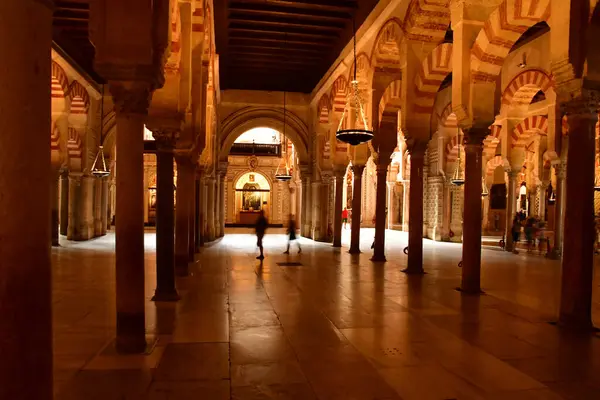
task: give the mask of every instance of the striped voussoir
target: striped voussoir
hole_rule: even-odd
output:
[[[204,31],[204,13],[202,1],[196,0],[194,6],[192,14],[192,32],[203,33]]]
[[[415,97],[413,112],[420,114],[431,115],[436,95],[443,81],[452,71],[452,43],[442,43],[433,50],[423,61],[416,80]]]
[[[58,127],[56,124],[52,123],[51,128],[51,151],[54,152],[59,152],[60,150],[60,132]]]
[[[554,81],[550,74],[540,69],[531,69],[522,72],[513,79],[507,86],[502,95],[502,104],[507,105],[528,105],[539,90],[546,93],[548,89],[554,86]]]
[[[505,59],[516,42],[527,29],[539,22],[548,20],[550,16],[550,0],[504,0],[497,9],[493,12],[485,23],[483,28],[478,35],[471,51],[471,79],[475,82],[493,82],[500,73]]]
[[[446,157],[448,164],[456,161],[458,157],[459,142],[459,138],[457,136],[453,136],[451,140],[446,147]],[[464,146],[461,145],[460,148],[461,153],[461,157],[464,161]],[[460,135],[461,142],[464,136]]]
[[[380,30],[376,39],[371,58],[375,71],[382,73],[393,74],[401,73],[400,56],[401,43],[403,36],[403,31],[400,23],[397,19],[393,18],[385,22]]]
[[[68,87],[68,79],[64,71],[59,64],[52,60],[51,65],[51,97],[60,99],[65,98]]]
[[[73,159],[77,158],[82,159],[82,148],[80,136],[75,128],[70,127],[68,130],[67,151],[69,158],[73,158]]]
[[[526,147],[531,141],[536,134],[547,135],[548,131],[548,118],[545,116],[529,116],[515,127],[512,133],[512,147],[515,148],[521,147],[522,148]]]
[[[369,75],[371,68],[371,61],[369,57],[366,53],[362,52],[357,55],[356,61],[357,73],[356,79],[358,80],[360,88],[367,87],[370,82]],[[350,68],[347,81],[351,83],[354,79],[354,62]]]
[[[450,102],[443,110],[441,114],[439,115],[438,120],[441,125],[445,127],[452,128],[457,128],[458,126],[458,122],[456,116],[453,111],[452,109],[452,105]]]
[[[404,22],[404,27],[407,37],[412,40],[418,40],[426,42],[439,42],[443,40],[450,22],[450,0],[413,0],[410,4]]]
[[[326,124],[329,122],[330,102],[329,96],[327,94],[323,94],[320,99],[317,106],[317,109],[319,117],[319,123]]]
[[[79,82],[75,81],[71,84],[69,92],[71,97],[71,114],[87,114],[88,109],[89,105],[89,95],[86,89],[79,83]]]
[[[386,89],[379,103],[379,121],[381,121],[384,114],[388,114],[396,118],[401,107],[401,98],[402,80],[395,80],[390,83]]]
[[[489,176],[493,175],[496,168],[501,166],[503,167],[506,165],[502,156],[495,156],[487,162],[486,167],[486,172],[488,176]]]
[[[490,128],[490,134],[484,139],[483,144],[484,148],[483,151],[484,155],[488,158],[495,156],[498,145],[500,141],[500,136],[502,127],[499,125],[491,125]]]
[[[347,101],[348,87],[348,83],[346,79],[343,75],[340,75],[334,82],[329,96],[331,104],[331,109],[335,112],[342,113],[345,107]]]

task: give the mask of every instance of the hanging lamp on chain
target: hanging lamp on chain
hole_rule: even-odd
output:
[[[481,196],[483,197],[487,197],[489,195],[489,191],[485,182],[485,178],[482,177],[482,191]]]
[[[359,83],[357,79],[356,35],[355,23],[353,19],[354,61],[354,78],[351,84],[351,93],[349,93],[348,100],[343,112],[336,135],[337,140],[355,146],[370,141],[374,135],[372,130],[368,128],[364,107],[360,96]],[[343,129],[344,120],[351,107],[354,107],[355,115],[354,128],[348,129]]]
[[[458,157],[456,162],[457,164],[451,179],[451,183],[456,186],[461,186],[465,183],[464,174],[461,163],[461,149],[460,144],[461,140],[460,135],[460,127],[457,131],[458,147]]]
[[[103,138],[104,116],[104,111],[103,113],[104,105],[104,85],[102,85],[102,93],[101,112],[100,135],[100,143],[99,148],[92,166],[91,173],[94,176],[102,178],[107,176],[111,174],[106,165],[103,148],[103,144],[104,136]]]
[[[279,164],[275,174],[275,178],[280,181],[290,181],[292,178],[288,165],[287,143],[285,131],[286,131],[286,93],[284,90],[284,103],[283,110],[284,114],[283,119],[283,131],[282,152],[283,162],[284,166],[282,171],[280,173],[281,163]]]
[[[598,173],[598,165],[600,165],[600,160],[598,156],[596,156],[595,171],[595,178],[594,191],[599,192],[600,192],[600,176]]]

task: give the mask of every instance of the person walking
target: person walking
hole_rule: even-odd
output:
[[[264,214],[264,210],[261,210],[258,218],[255,225],[255,230],[257,238],[257,245],[260,251],[260,255],[256,259],[262,260],[264,259],[263,246],[263,238],[265,234],[267,228],[268,222]]]
[[[512,224],[511,231],[513,238],[513,253],[518,254],[517,248],[517,244],[519,240],[520,236],[521,229],[521,225],[518,214],[513,218]]]
[[[296,236],[296,230],[297,230],[294,216],[290,214],[289,218],[287,234],[289,235],[288,238],[287,250],[283,253],[285,254],[289,254],[290,247],[291,241],[295,241],[298,247],[298,254],[300,254],[302,250]]]
[[[342,220],[343,228],[346,229],[347,229],[348,217],[348,212],[347,208],[344,208],[342,212]]]

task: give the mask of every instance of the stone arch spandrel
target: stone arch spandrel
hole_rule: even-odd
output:
[[[424,42],[438,43],[443,40],[451,21],[450,8],[450,0],[412,0],[408,8],[404,21],[404,26],[408,38],[412,40],[418,40]]]
[[[259,127],[268,127],[283,132],[283,110],[279,108],[257,107],[247,107],[237,111],[226,118],[221,123],[221,137],[219,153],[219,160],[226,161],[230,150],[234,142],[240,135],[248,130]],[[295,147],[299,158],[302,163],[308,163],[309,159],[308,154],[308,128],[298,116],[288,110],[286,113],[286,136],[291,140]]]

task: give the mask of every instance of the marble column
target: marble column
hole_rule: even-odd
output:
[[[476,294],[481,292],[480,283],[481,259],[481,242],[482,228],[481,224],[482,214],[481,194],[482,190],[482,162],[483,140],[488,133],[488,129],[471,128],[465,138],[465,174],[464,197],[463,238],[461,291],[465,293]]]
[[[0,1],[0,48],[2,52],[2,71],[0,75],[0,108],[2,115],[0,126],[0,210],[1,217],[0,230],[1,243],[0,248],[0,308],[1,312],[0,345],[0,399],[22,399],[49,400],[53,399],[52,374],[52,311],[50,244],[50,222],[51,214],[50,191],[50,98],[50,60],[52,15],[51,2],[21,0],[17,1]]]
[[[106,235],[109,224],[108,218],[108,204],[109,188],[108,190],[109,185],[108,178],[104,177],[101,181],[102,188],[101,209],[101,220],[102,226],[101,231],[101,235]]]
[[[321,209],[323,205],[321,201],[321,191],[322,183],[319,179],[319,181],[313,181],[311,187],[311,195],[312,199],[311,204],[311,212],[312,216],[311,229],[311,236],[314,241],[320,241],[323,235],[323,233],[325,221],[321,221]]]
[[[302,202],[301,207],[302,213],[301,211],[302,230],[301,235],[308,238],[311,236],[311,217],[310,202],[310,179],[307,172],[302,175],[302,187],[301,200]]]
[[[391,154],[381,153],[379,156],[377,167],[376,202],[375,221],[375,228],[374,251],[371,261],[386,262],[385,251],[385,228],[387,208],[386,204],[387,186],[387,173]]]
[[[190,237],[189,233],[191,220],[190,216],[191,212],[194,187],[194,167],[188,158],[183,155],[176,157],[177,169],[176,213],[175,218],[175,271],[178,276],[187,276],[189,272],[188,266],[189,262],[189,241]]]
[[[59,184],[60,182],[58,173],[53,171],[51,174],[50,186],[51,200],[51,242],[52,246],[59,246]]]
[[[593,326],[592,321],[592,302],[595,234],[594,217],[595,145],[595,127],[598,120],[598,93],[584,91],[582,99],[575,100],[566,104],[569,132],[569,144],[567,156],[566,201],[564,216],[564,226],[561,294],[559,320],[561,326],[572,329],[591,330]]]
[[[189,203],[188,207],[189,211],[188,222],[188,262],[193,263],[195,260],[195,252],[196,232],[195,228],[196,222],[196,206],[197,202],[196,193],[196,188],[195,184],[196,180],[194,166],[192,166],[190,170],[189,181],[188,183],[189,187]]]
[[[549,184],[549,182],[545,181],[544,181],[540,184],[539,189],[539,194],[538,192],[539,200],[539,214],[541,221],[546,221],[546,210],[547,202],[546,195]]]
[[[408,231],[409,231],[407,268],[402,271],[411,274],[423,274],[423,221],[424,217],[423,206],[423,188],[424,184],[423,179],[425,151],[426,151],[426,144],[419,143],[409,149],[410,155],[410,184],[408,213],[409,211]]]
[[[102,178],[95,177],[93,181],[94,189],[93,212],[93,219],[94,237],[102,236],[102,209]]]
[[[353,192],[352,205],[351,228],[351,242],[349,252],[352,254],[360,254],[360,236],[361,218],[362,196],[362,178],[365,165],[352,165],[353,177]]]
[[[174,176],[173,163],[174,159],[173,152],[178,133],[172,130],[158,130],[153,133],[157,147],[157,190],[156,213],[156,270],[157,282],[153,301],[177,301],[179,297],[175,283],[175,245],[174,241],[175,229],[174,206]]]
[[[344,180],[345,174],[345,170],[339,171],[334,171],[335,197],[334,215],[333,218],[334,222],[333,243],[333,247],[342,247],[341,239],[342,241],[342,222],[343,200]]]
[[[195,252],[198,253],[202,245],[203,245],[202,240],[202,236],[200,232],[201,220],[201,201],[200,180],[197,173],[194,182],[194,187],[196,196],[196,200],[194,205],[196,214],[194,228],[196,233],[195,236]]]
[[[219,233],[219,237],[223,237],[225,233],[225,224],[226,218],[225,213],[226,203],[225,198],[226,198],[225,194],[227,189],[226,180],[226,172],[222,172],[219,174],[220,184],[220,202],[219,200],[220,208],[220,218]]]
[[[207,203],[208,195],[208,179],[205,175],[200,181],[200,184],[202,200],[201,208],[203,215],[202,225],[200,229],[201,229],[203,238],[203,243],[209,242],[207,233],[208,231],[207,215],[210,208]]]
[[[196,173],[196,180],[198,192],[198,223],[197,232],[198,244],[200,247],[204,246],[205,236],[204,232],[205,218],[205,202],[204,197],[205,193],[204,180],[204,169],[197,166]]]
[[[513,240],[512,229],[512,222],[516,213],[516,184],[517,178],[519,171],[510,170],[506,172],[508,177],[507,202],[506,216],[505,239],[505,250],[512,252],[515,248],[515,244]]]
[[[563,252],[563,240],[566,197],[566,186],[567,166],[563,161],[555,166],[557,182],[556,190],[555,211],[555,223],[553,247],[549,258],[557,260],[561,259]]]
[[[70,173],[68,178],[70,182],[68,186],[69,190],[68,219],[68,223],[67,240],[81,240],[82,234],[82,230],[80,212],[83,193],[82,195],[83,175],[80,173]]]
[[[211,242],[215,240],[215,178],[211,176],[207,178],[207,212],[206,216],[207,222],[207,241]]]
[[[67,236],[68,229],[69,209],[69,174],[67,170],[66,170],[61,173],[60,178],[60,235]]]
[[[215,177],[215,183],[214,204],[215,208],[214,213],[214,238],[216,239],[220,237],[220,224],[221,210],[222,204],[220,203],[221,197],[220,193],[221,191],[221,182],[218,171]]]
[[[116,185],[116,283],[117,329],[116,345],[117,351],[125,353],[143,353],[146,347],[145,328],[145,276],[144,253],[144,186],[143,146],[144,126],[151,95],[151,87],[144,82],[125,84],[111,84],[110,89],[115,103],[117,136]]]

